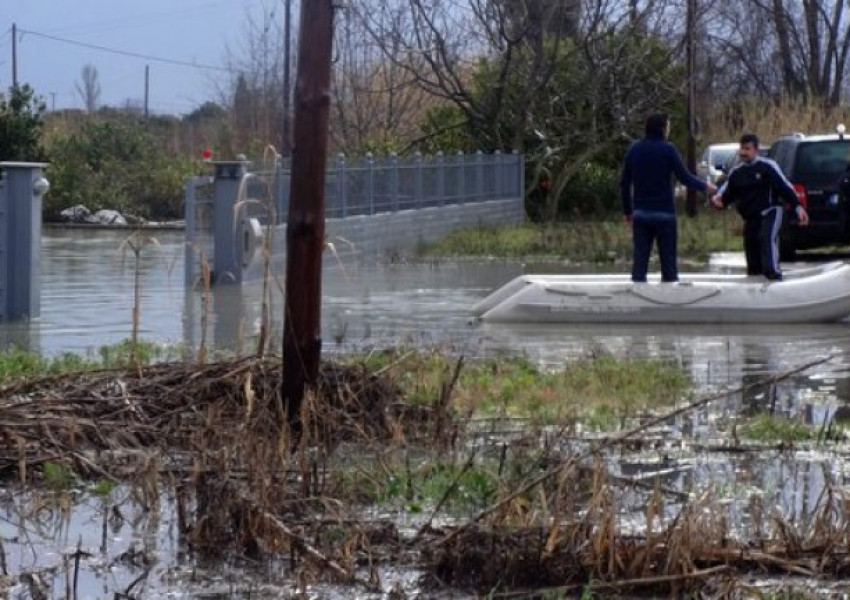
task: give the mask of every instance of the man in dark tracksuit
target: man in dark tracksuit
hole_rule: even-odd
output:
[[[632,281],[644,283],[647,279],[648,263],[653,244],[657,239],[663,282],[674,282],[678,280],[677,259],[677,227],[672,180],[673,174],[687,187],[712,194],[717,190],[713,184],[700,180],[687,171],[676,149],[667,139],[669,132],[669,119],[666,114],[659,113],[648,116],[645,137],[631,146],[625,157],[620,184],[623,211],[627,221],[633,228],[633,258]]]
[[[800,203],[793,187],[775,162],[758,155],[759,140],[754,134],[747,134],[741,138],[739,151],[741,162],[731,170],[726,182],[710,202],[719,210],[735,203],[738,211],[744,220],[744,245],[748,275],[763,275],[770,280],[782,280],[779,260],[778,238],[782,223],[785,202],[796,211],[801,226],[808,225],[808,214]]]

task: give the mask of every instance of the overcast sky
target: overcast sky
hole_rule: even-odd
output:
[[[122,106],[128,99],[141,105],[144,94],[144,72],[146,63],[150,65],[150,110],[157,113],[185,114],[208,99],[216,99],[215,81],[227,80],[227,72],[179,65],[116,54],[44,37],[48,36],[101,47],[176,61],[224,68],[227,46],[238,49],[249,13],[259,17],[266,11],[276,10],[281,15],[279,0],[0,0],[0,89],[7,89],[12,81],[12,55],[11,26],[16,22],[18,29],[18,82],[31,84],[51,108],[84,107],[76,88],[82,68],[89,62],[97,68],[101,86],[101,104]]]

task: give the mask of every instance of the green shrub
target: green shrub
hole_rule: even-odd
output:
[[[619,173],[618,169],[594,163],[586,163],[567,186],[558,203],[558,218],[597,218],[619,213],[621,204],[619,197]]]
[[[570,180],[557,202],[556,220],[595,219],[605,218],[620,213],[619,184],[619,169],[600,163],[590,162],[583,165],[576,175]],[[526,213],[531,220],[538,222],[546,220],[545,208],[548,195],[555,191],[544,191],[536,180],[526,181],[528,192],[526,199]],[[544,170],[541,174],[541,179],[547,179],[550,175]]]
[[[42,116],[45,110],[45,105],[29,85],[11,86],[6,94],[0,93],[0,161],[43,161],[45,157],[40,138],[43,127],[43,121]]]
[[[51,164],[48,175],[51,181],[51,192],[45,197],[44,210],[45,220],[57,220],[62,209],[78,204],[83,204],[93,211],[108,208],[124,213],[157,220],[178,218],[182,215],[183,179],[195,170],[196,165],[191,159],[164,152],[163,144],[142,119],[126,115],[85,121],[77,130],[56,135],[50,142],[49,151]]]

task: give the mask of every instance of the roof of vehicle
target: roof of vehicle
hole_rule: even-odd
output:
[[[721,149],[725,150],[730,149],[737,149],[740,145],[736,142],[726,142],[724,143],[716,143],[708,145],[708,149],[713,150]]]
[[[846,141],[850,142],[850,135],[839,136],[838,134],[821,134],[808,136],[801,134],[791,134],[779,137],[776,141],[785,140],[789,139],[801,142],[814,142],[837,141]]]

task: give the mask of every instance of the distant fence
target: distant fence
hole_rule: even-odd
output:
[[[480,152],[472,154],[447,154],[423,155],[419,153],[403,157],[393,155],[377,157],[370,155],[351,159],[341,155],[334,157],[328,165],[325,202],[327,218],[344,218],[357,215],[365,215],[484,201],[513,197],[522,194],[523,184],[522,157],[518,154],[486,154]],[[284,221],[288,205],[290,171],[285,164],[278,182],[278,213]]]
[[[352,159],[339,154],[329,160],[325,182],[325,210],[329,234],[369,240],[358,247],[371,252],[381,251],[381,238],[397,245],[401,236],[416,240],[416,224],[419,219],[423,225],[419,238],[443,234],[457,228],[473,226],[479,223],[496,224],[521,221],[523,217],[524,163],[521,154],[472,154],[381,156],[368,155]],[[197,281],[200,259],[205,257],[218,276],[227,271],[235,282],[241,281],[241,271],[247,266],[260,231],[258,225],[283,225],[288,214],[291,171],[286,160],[273,169],[251,171],[249,162],[215,162],[215,176],[192,178],[186,182],[186,282]],[[281,254],[285,235],[275,235],[274,253]],[[373,227],[362,218],[380,215]],[[451,210],[433,211],[451,205]]]

